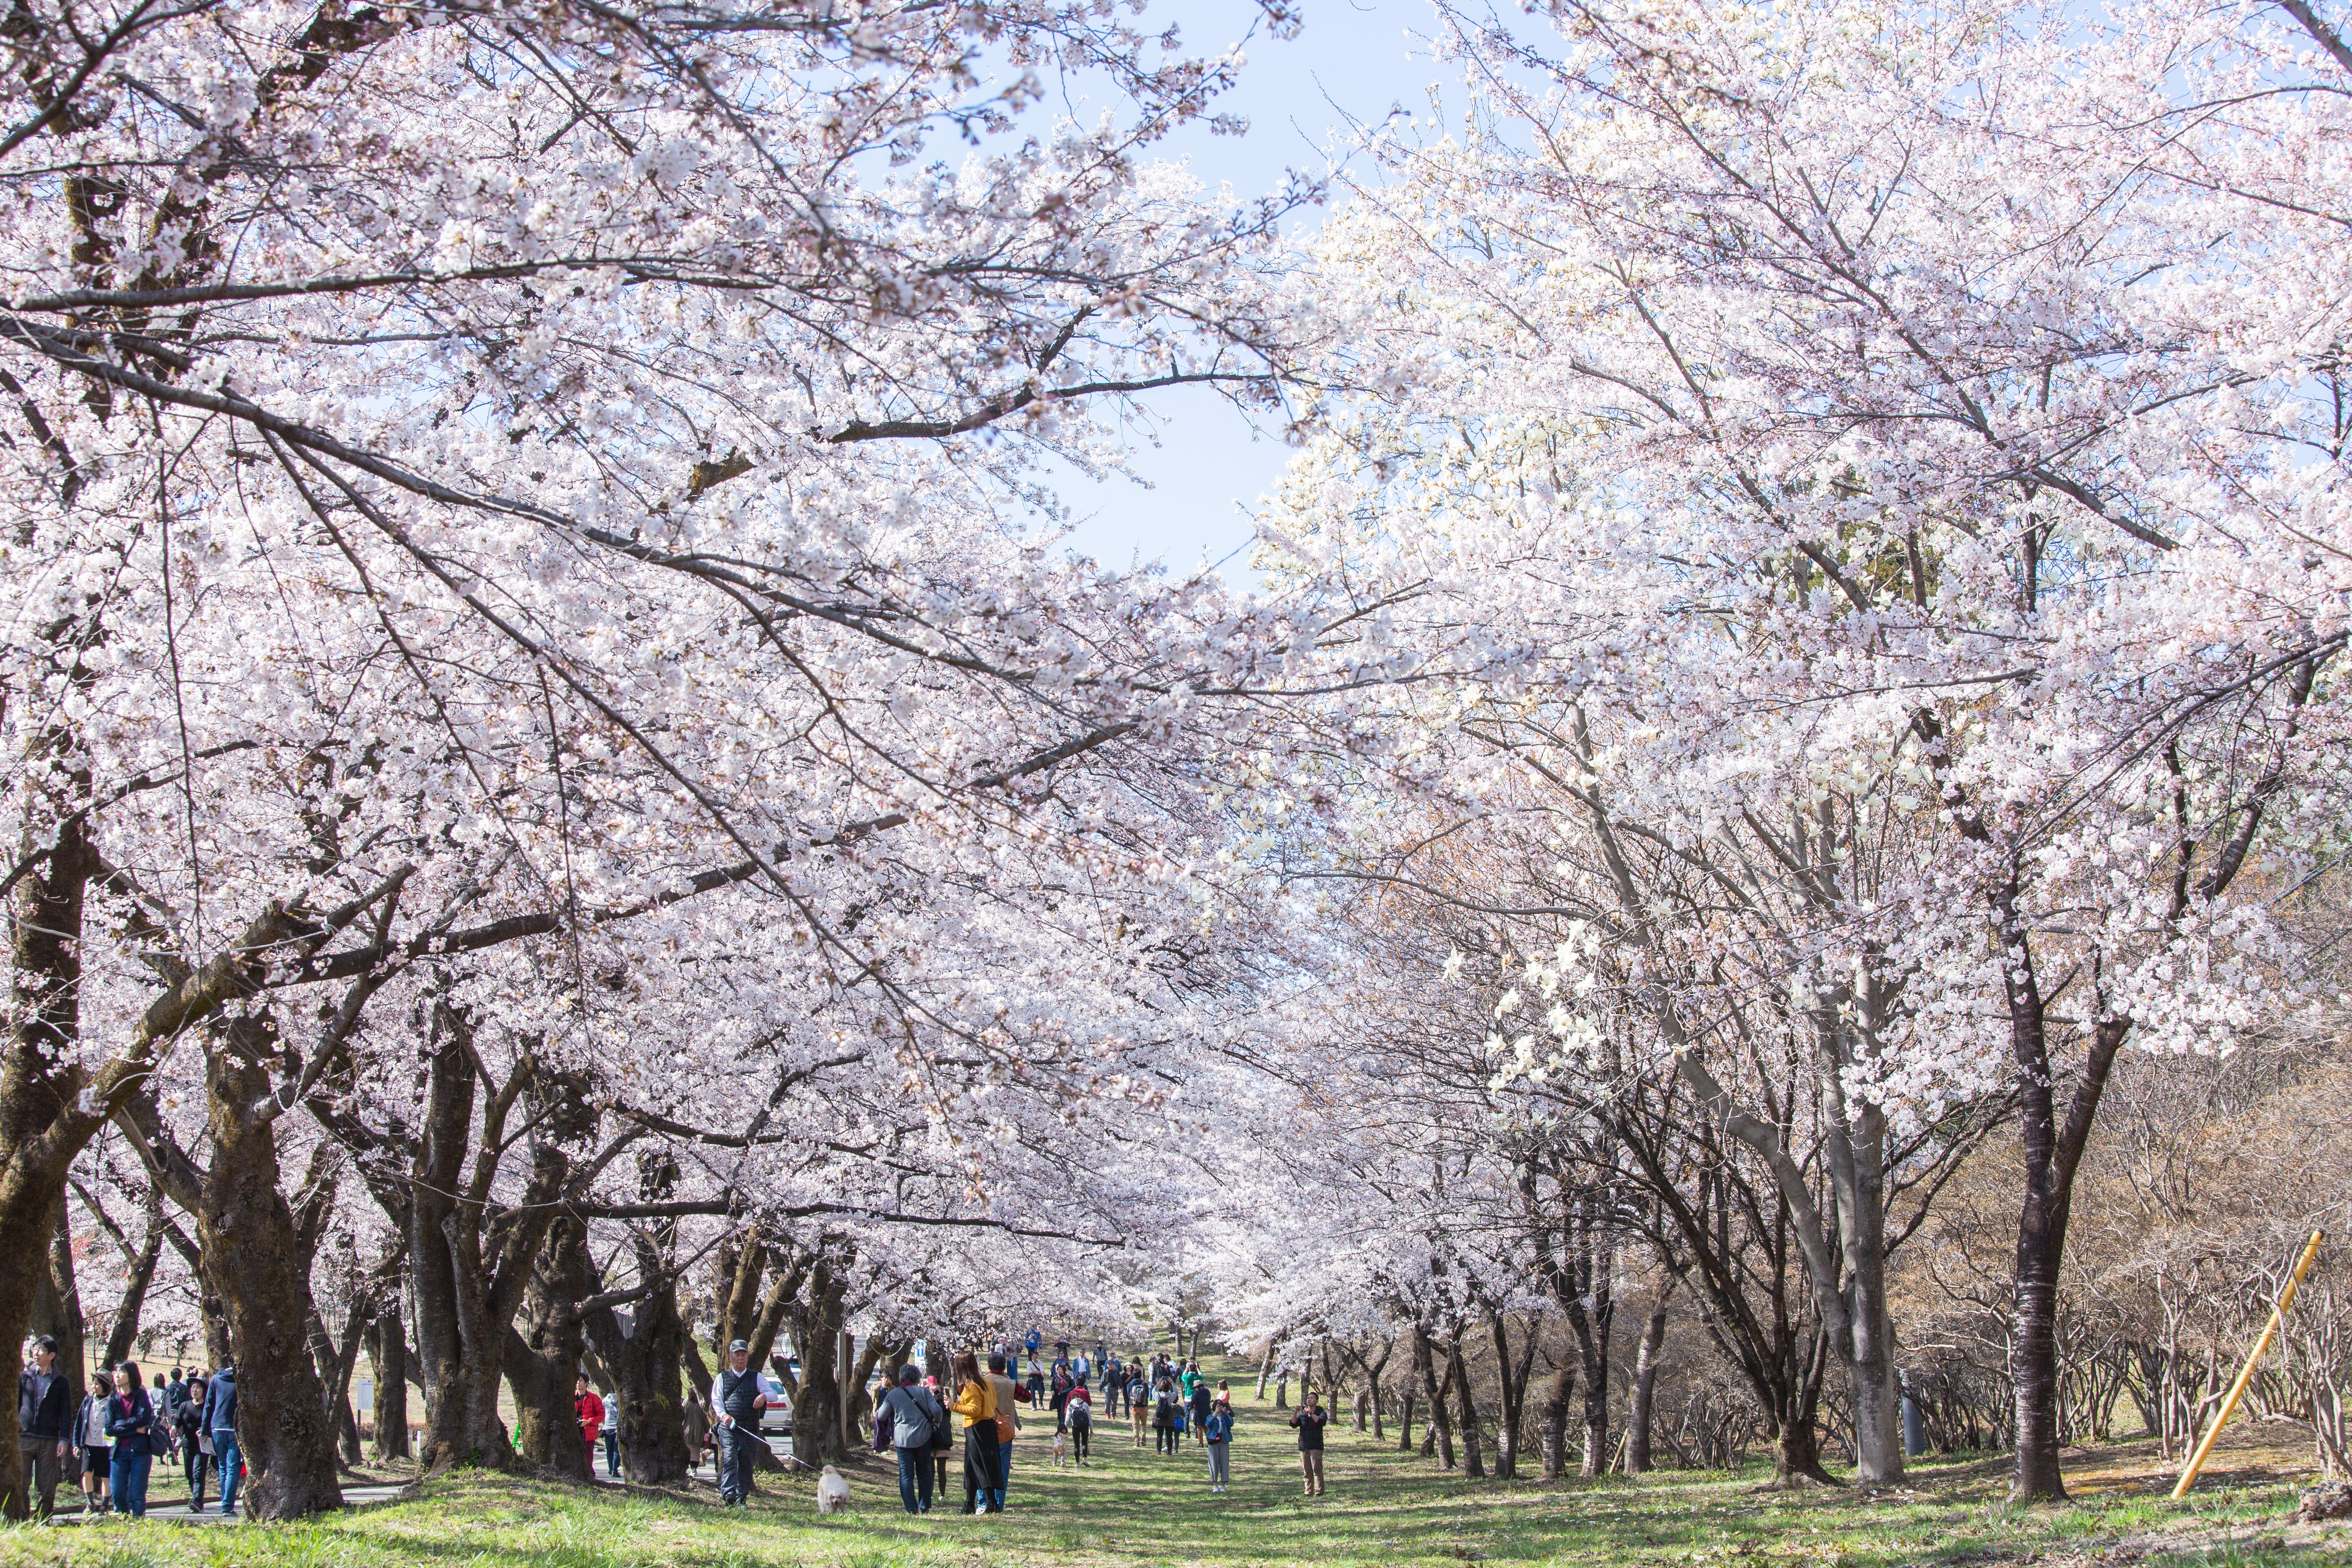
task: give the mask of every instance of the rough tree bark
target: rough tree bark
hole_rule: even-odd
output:
[[[397,1288],[367,1327],[365,1343],[370,1361],[373,1386],[373,1447],[378,1459],[406,1458],[412,1454],[408,1428],[407,1386],[408,1372],[405,1334]]]
[[[308,1351],[307,1328],[312,1309],[308,1281],[310,1258],[283,1194],[273,1125],[253,1113],[272,1100],[271,1065],[278,1059],[276,1032],[267,1012],[254,1012],[212,1027],[206,1044],[206,1088],[213,1159],[197,1213],[200,1246],[208,1258],[235,1258],[233,1276],[221,1279],[230,1342],[236,1358],[238,1394],[237,1432],[248,1476],[241,1500],[250,1519],[289,1520],[341,1506],[324,1393]]]
[[[509,1333],[505,1371],[519,1415],[523,1460],[573,1481],[593,1481],[593,1459],[583,1439],[574,1404],[574,1387],[585,1345],[578,1309],[590,1296],[585,1226],[566,1215],[551,1224],[530,1272],[520,1325]]]
[[[793,1342],[801,1351],[798,1397],[793,1408],[793,1453],[805,1464],[838,1463],[847,1457],[843,1441],[838,1355],[845,1285],[835,1274],[830,1258],[820,1258],[811,1268],[806,1300],[793,1311]]]
[[[683,1384],[685,1357],[691,1352],[690,1336],[678,1309],[674,1266],[676,1226],[667,1221],[650,1229],[632,1228],[631,1239],[641,1293],[625,1332],[614,1307],[598,1305],[584,1314],[583,1329],[615,1385],[615,1401],[608,1415],[615,1426],[625,1478],[634,1485],[671,1487],[688,1479],[700,1433],[688,1434]],[[638,1159],[640,1194],[656,1203],[673,1194],[679,1173],[675,1159],[665,1153],[641,1152]],[[601,1283],[591,1270],[588,1285],[593,1291]]]
[[[502,1085],[482,1084],[471,1021],[461,1010],[438,998],[433,1005],[426,1100],[410,1199],[410,1249],[416,1291],[418,1351],[428,1388],[428,1424],[420,1462],[432,1470],[462,1464],[503,1468],[513,1462],[513,1448],[499,1410],[499,1391],[509,1334],[571,1163],[553,1141],[535,1135],[529,1141],[531,1167],[518,1205],[505,1209],[492,1201],[508,1118],[534,1081],[537,1065],[525,1049]],[[478,1132],[474,1126],[477,1092],[484,1089]]]

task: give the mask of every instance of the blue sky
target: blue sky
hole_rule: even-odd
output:
[[[1221,110],[1245,117],[1251,127],[1243,137],[1216,137],[1197,122],[1161,143],[1163,156],[1186,162],[1209,186],[1228,183],[1240,196],[1258,195],[1278,188],[1289,169],[1319,174],[1327,168],[1331,137],[1351,119],[1376,122],[1394,106],[1426,114],[1428,87],[1448,76],[1426,48],[1432,16],[1425,0],[1306,0],[1303,28],[1287,42],[1249,31],[1258,14],[1253,0],[1164,0],[1145,13],[1145,26],[1180,25],[1188,54],[1213,54],[1245,38],[1247,63],[1237,88],[1218,100]],[[1253,537],[1245,510],[1271,486],[1288,455],[1276,432],[1262,431],[1205,388],[1181,388],[1153,395],[1158,429],[1129,432],[1133,470],[1150,488],[1120,476],[1098,481],[1065,468],[1058,489],[1078,522],[1069,544],[1115,568],[1157,559],[1179,573],[1231,556]],[[1071,95],[1052,106],[1088,120],[1107,105]],[[1240,584],[1251,577],[1237,557],[1224,570]],[[1302,227],[1321,221],[1320,210],[1295,220]]]

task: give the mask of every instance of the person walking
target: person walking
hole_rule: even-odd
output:
[[[1116,1419],[1121,1413],[1121,1399],[1124,1390],[1124,1369],[1115,1354],[1102,1361],[1102,1385],[1105,1391],[1103,1414],[1108,1417]]]
[[[1175,1455],[1181,1448],[1176,1425],[1181,1404],[1179,1392],[1173,1378],[1162,1376],[1154,1394],[1152,1420],[1156,1435],[1156,1454]]]
[[[1324,1491],[1324,1429],[1328,1418],[1319,1404],[1319,1396],[1309,1389],[1301,1406],[1290,1418],[1289,1425],[1297,1429],[1304,1495],[1310,1498],[1322,1496]]]
[[[1131,1368],[1126,1391],[1128,1407],[1133,1428],[1133,1447],[1141,1448],[1150,1416],[1148,1389],[1139,1363]]]
[[[173,1429],[175,1435],[186,1397],[185,1373],[182,1368],[174,1367],[167,1383],[159,1373],[157,1380],[159,1390],[155,1403],[165,1426]]]
[[[204,1427],[204,1405],[208,1389],[200,1370],[191,1370],[187,1377],[179,1419],[182,1446],[184,1476],[189,1488],[191,1513],[204,1512],[206,1484],[213,1468],[213,1444],[211,1435]]]
[[[1213,1405],[1202,1426],[1208,1458],[1209,1479],[1213,1494],[1223,1494],[1228,1490],[1230,1479],[1230,1451],[1234,1417],[1229,1402],[1221,1399]]]
[[[711,1404],[719,1446],[719,1485],[725,1506],[746,1506],[753,1489],[753,1444],[761,1441],[757,1434],[767,1400],[756,1372],[750,1367],[748,1342],[739,1339],[730,1343],[728,1362],[711,1385]]]
[[[111,1440],[110,1481],[115,1510],[141,1520],[144,1518],[147,1484],[153,1457],[160,1439],[155,1434],[162,1422],[134,1363],[126,1361],[119,1365],[119,1391],[108,1401],[106,1429]]]
[[[933,1394],[922,1385],[917,1366],[910,1361],[898,1367],[896,1384],[883,1397],[881,1415],[890,1421],[889,1446],[898,1465],[899,1492],[905,1510],[911,1515],[928,1513],[932,1508],[934,1470],[931,1456],[934,1434],[945,1428],[946,1416]]]
[[[1034,1344],[1029,1352],[1026,1379],[1027,1398],[1030,1408],[1036,1409],[1042,1402],[1045,1394],[1045,1380],[1043,1369]]]
[[[1191,1417],[1190,1425],[1197,1442],[1205,1442],[1205,1423],[1210,1414],[1213,1402],[1212,1394],[1205,1378],[1195,1377],[1188,1400]]]
[[[587,1464],[593,1479],[598,1435],[606,1418],[606,1409],[601,1397],[592,1386],[585,1372],[576,1374],[574,1405],[576,1416],[583,1435]]]
[[[1006,1356],[1001,1352],[991,1352],[986,1380],[995,1399],[999,1447],[997,1491],[1000,1505],[1007,1500],[1013,1455],[1013,1439],[1021,1428],[1017,1389],[1008,1373]]]
[[[953,1374],[957,1395],[947,1408],[965,1420],[965,1513],[1002,1512],[1003,1503],[995,1484],[998,1472],[998,1429],[994,1394],[971,1350],[957,1353]]]
[[[1088,1466],[1093,1415],[1091,1395],[1086,1384],[1080,1381],[1074,1385],[1065,1401],[1062,1420],[1069,1437],[1071,1452],[1076,1463],[1081,1466]]]
[[[935,1440],[930,1453],[935,1471],[934,1496],[945,1498],[949,1485],[948,1479],[952,1447],[951,1433],[950,1445],[944,1447]],[[936,1374],[926,1373],[922,1385],[942,1411],[946,1412],[948,1401],[946,1392],[940,1388],[940,1381]]]
[[[215,1371],[209,1382],[203,1423],[213,1437],[215,1468],[220,1479],[220,1515],[224,1518],[235,1517],[244,1470],[236,1429],[237,1408],[235,1363],[233,1359]]]
[[[160,1458],[177,1458],[176,1430],[165,1403],[168,1384],[161,1373],[153,1375],[153,1388],[150,1397],[150,1404],[155,1415],[155,1422],[151,1433],[151,1456]]]
[[[76,1442],[81,1450],[82,1468],[80,1482],[84,1497],[84,1514],[108,1511],[111,1439],[107,1429],[107,1403],[112,1393],[112,1383],[107,1372],[94,1373],[90,1390],[82,1399],[76,1418]]]
[[[69,1451],[70,1389],[67,1379],[56,1370],[55,1339],[42,1334],[33,1339],[25,1367],[20,1371],[18,1412],[19,1447],[27,1499],[34,1504],[34,1517],[46,1521],[53,1515],[62,1465]]]

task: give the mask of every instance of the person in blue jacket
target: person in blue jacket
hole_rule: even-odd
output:
[[[1220,1395],[1201,1425],[1209,1460],[1209,1479],[1213,1495],[1228,1491],[1230,1478],[1230,1451],[1234,1417],[1228,1397]]]
[[[214,1444],[215,1467],[221,1483],[220,1516],[224,1518],[235,1517],[244,1472],[236,1433],[236,1370],[233,1359],[217,1370],[208,1386],[203,1419],[204,1428],[211,1433]]]

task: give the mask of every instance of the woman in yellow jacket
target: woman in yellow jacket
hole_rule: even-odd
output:
[[[956,1355],[953,1369],[956,1396],[947,1408],[965,1419],[964,1476],[965,1512],[1003,1512],[1005,1495],[998,1483],[1000,1476],[997,1413],[993,1390],[980,1370],[975,1354],[968,1350]]]

